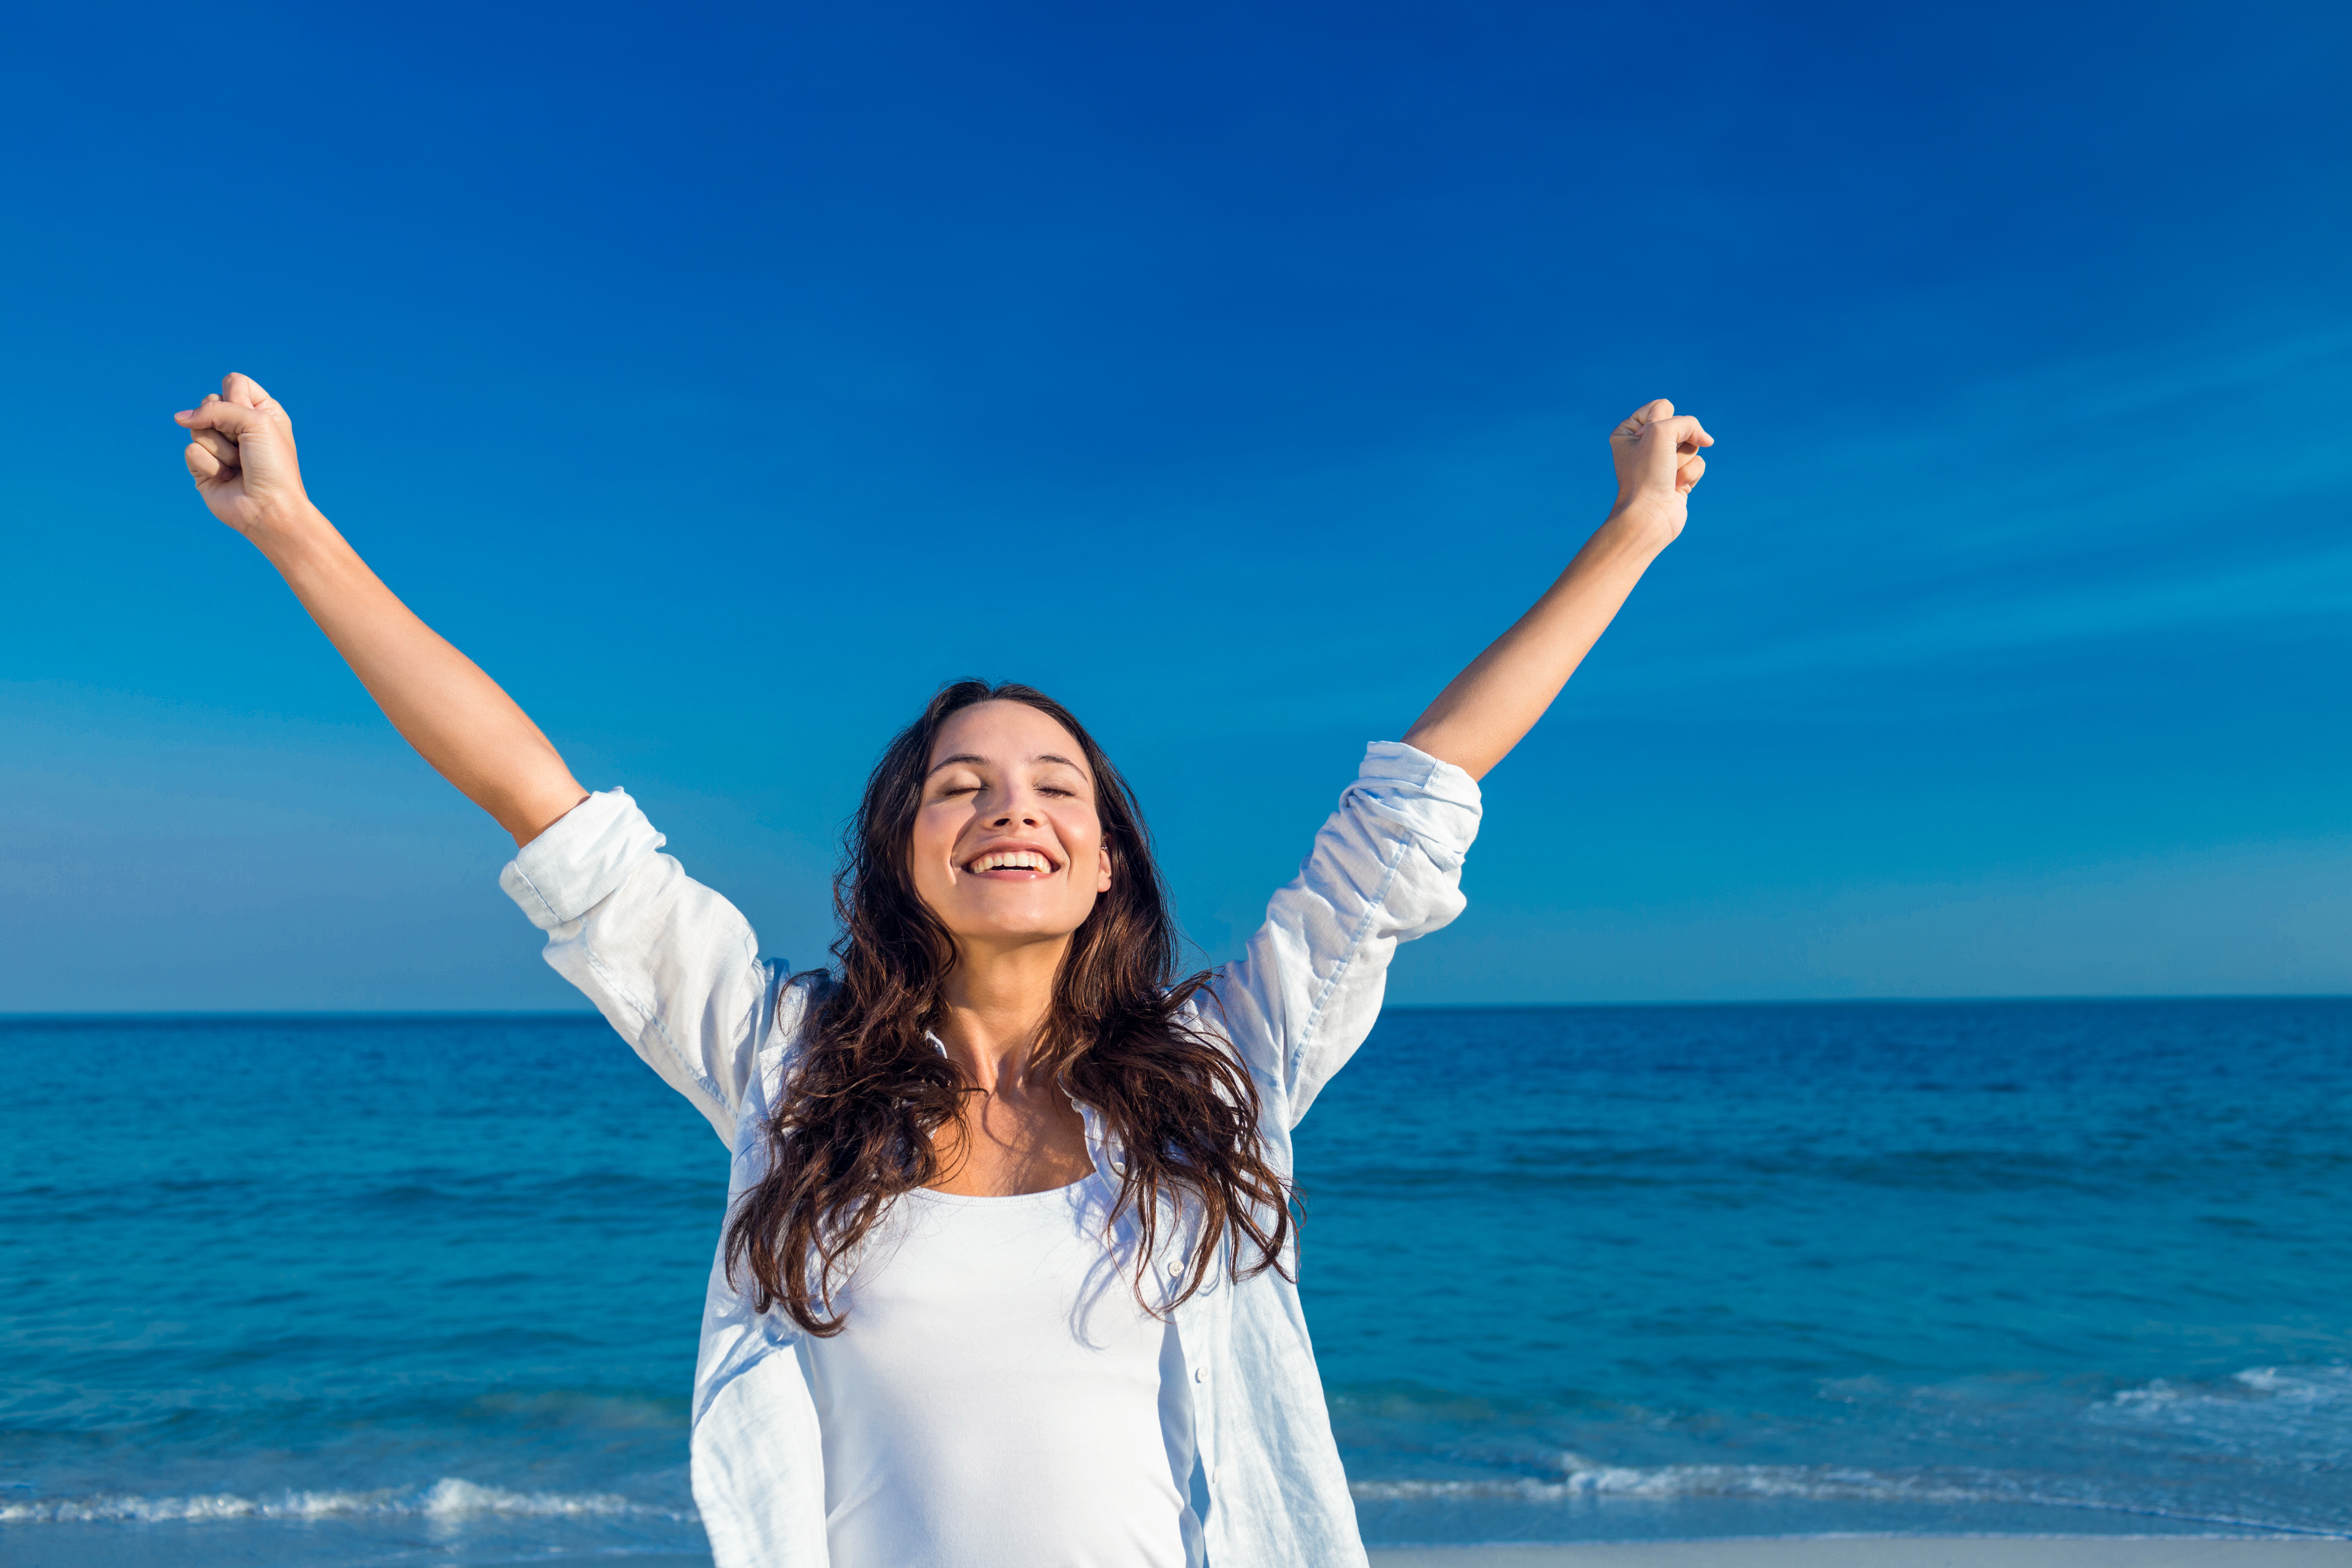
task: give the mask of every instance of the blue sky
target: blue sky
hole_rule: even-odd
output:
[[[1364,5],[336,8],[259,5],[236,12],[53,8],[20,20],[5,64],[15,241],[0,250],[18,416],[0,423],[13,564],[0,589],[0,1010],[568,1006],[492,879],[507,841],[401,746],[268,570],[187,490],[168,418],[231,367],[257,374],[294,410],[313,493],[402,595],[516,692],[592,784],[625,784],[781,955],[820,956],[833,836],[880,742],[940,680],[969,673],[1035,681],[1084,714],[1137,782],[1202,954],[1230,950],[1374,738],[1391,735],[1543,586],[1608,504],[1607,428],[1641,400],[1672,395],[1720,437],[1690,526],[1541,729],[1494,775],[1463,921],[1400,959],[1395,996],[1422,1002],[2352,990],[2352,17],[2293,5],[2229,29],[2209,7]]]

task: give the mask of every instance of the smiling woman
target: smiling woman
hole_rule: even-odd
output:
[[[1110,1217],[1136,1233],[1119,1251],[1147,1315],[1189,1298],[1207,1279],[1228,1238],[1245,1274],[1277,1266],[1291,1226],[1284,1179],[1264,1154],[1258,1096],[1248,1075],[1194,1016],[1193,998],[1211,976],[1174,983],[1174,929],[1139,811],[1117,770],[1067,710],[1028,687],[965,681],[946,688],[890,745],[870,778],[838,883],[840,974],[813,977],[820,994],[767,1132],[768,1170],[732,1214],[726,1257],[751,1273],[760,1310],[780,1302],[801,1329],[825,1338],[843,1330],[835,1287],[893,1201],[919,1188],[981,1198],[1053,1191],[1095,1173],[1084,1108],[1091,1108],[1119,1157]],[[1155,1300],[1148,1270],[1158,1258],[1182,1271],[1172,1295]],[[1166,1220],[1178,1213],[1191,1219],[1185,1253],[1162,1245]]]
[[[1376,742],[1242,959],[1210,975],[1177,976],[1171,923],[1142,818],[1122,779],[1072,714],[1028,687],[952,684],[887,749],[870,778],[836,885],[836,968],[791,976],[764,963],[743,916],[687,875],[625,792],[588,793],[510,698],[392,595],[306,497],[285,410],[236,374],[179,421],[190,471],[213,512],[264,551],[404,736],[518,841],[500,884],[549,938],[546,953],[650,1066],[707,1116],[733,1155],[729,1219],[709,1284],[693,1401],[693,1491],[721,1568],[757,1565],[1360,1565],[1365,1562],[1294,1283],[1295,1236],[1287,1202],[1292,1129],[1373,1026],[1395,945],[1449,922],[1480,810],[1476,783],[1538,720],[1659,551],[1679,535],[1710,437],[1663,401],[1641,408],[1613,432],[1619,502],[1537,605],[1444,689],[1401,742]]]

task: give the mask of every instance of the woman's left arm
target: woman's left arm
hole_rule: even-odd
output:
[[[1541,717],[1656,554],[1681,531],[1689,491],[1705,469],[1698,449],[1713,443],[1698,423],[1659,400],[1633,414],[1611,437],[1620,480],[1618,500],[1604,523],[1537,605],[1447,686],[1400,743],[1375,742],[1296,879],[1275,894],[1263,925],[1201,1000],[1213,1027],[1230,1042],[1277,1110],[1273,1121],[1286,1131],[1368,1036],[1384,998],[1386,970],[1397,944],[1444,926],[1463,910],[1459,877],[1481,813],[1476,777],[1490,770]]]
[[[1480,778],[1500,762],[1538,721],[1613,618],[1652,561],[1679,535],[1687,516],[1687,496],[1706,470],[1700,449],[1714,443],[1695,416],[1675,415],[1672,404],[1661,398],[1631,415],[1611,436],[1620,494],[1608,517],[1536,605],[1447,685],[1405,735],[1405,743]]]

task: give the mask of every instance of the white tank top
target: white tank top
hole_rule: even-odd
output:
[[[1176,1333],[1137,1304],[1129,1236],[1107,1247],[1103,1230],[1116,1189],[1099,1173],[1067,1188],[1012,1197],[971,1197],[920,1189],[899,1199],[873,1234],[847,1289],[835,1300],[848,1324],[836,1337],[803,1339],[822,1436],[830,1556],[835,1568],[1198,1568],[1200,1529],[1186,1495],[1194,1460],[1190,1397]]]

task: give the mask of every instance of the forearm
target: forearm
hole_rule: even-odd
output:
[[[1444,689],[1403,738],[1418,749],[1481,778],[1507,754],[1542,716],[1619,611],[1651,563],[1675,536],[1676,527],[1645,509],[1635,507],[1613,511],[1538,601]]]
[[[254,531],[252,537],[404,738],[443,776],[489,814],[520,843],[527,843],[586,796],[559,753],[517,704],[478,667],[425,625],[390,591],[321,514],[307,507],[284,527]]]

